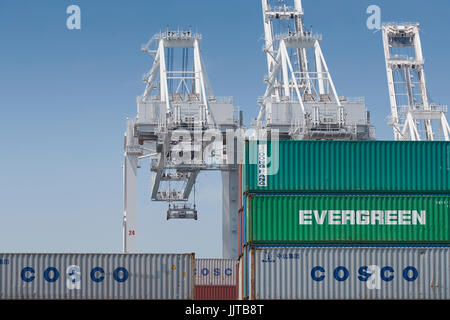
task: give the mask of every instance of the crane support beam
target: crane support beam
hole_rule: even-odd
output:
[[[188,198],[191,193],[193,187],[196,181],[199,171],[194,171],[189,174],[189,177],[184,188],[183,193],[183,198],[188,199]]]
[[[239,239],[238,235],[239,229],[238,198],[239,200],[238,181],[238,170],[237,168],[230,170],[222,171],[222,231],[223,245],[222,254],[223,258],[232,258],[237,259],[239,254]]]
[[[136,227],[137,223],[136,219],[137,213],[137,178],[138,158],[142,151],[140,147],[137,144],[134,135],[134,121],[127,119],[127,129],[125,135],[125,141],[124,148],[125,150],[123,168],[123,185],[124,187],[123,192],[124,198],[123,202],[124,206],[123,225],[123,251],[126,253],[132,253],[136,252]]]

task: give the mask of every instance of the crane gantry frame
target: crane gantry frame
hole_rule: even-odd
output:
[[[160,201],[169,203],[166,219],[197,219],[197,207],[187,202],[199,173],[205,170],[219,170],[222,174],[222,220],[223,254],[225,258],[238,257],[238,217],[237,162],[230,158],[230,154],[235,155],[236,145],[233,139],[227,143],[226,135],[228,130],[237,131],[242,125],[240,112],[234,107],[232,98],[220,98],[215,96],[211,88],[202,58],[199,44],[202,36],[189,30],[168,30],[158,33],[142,48],[153,57],[153,64],[149,73],[143,79],[146,84],[145,93],[137,98],[138,111],[135,120],[127,119],[127,127],[125,135],[124,190],[123,246],[124,252],[136,252],[137,181],[137,175],[140,159],[149,158],[153,174],[153,182],[150,194],[152,201]]]
[[[281,1],[267,0],[262,0],[262,5],[265,41],[264,49],[267,59],[268,75],[265,79],[267,86],[264,96],[259,99],[260,111],[256,121],[256,128],[272,128],[280,130],[280,134],[286,139],[314,140],[318,139],[341,140],[373,140],[375,136],[374,128],[370,124],[370,117],[363,98],[355,99],[349,99],[345,97],[339,97],[332,77],[322,51],[320,43],[322,36],[307,30],[304,26],[304,13],[301,0],[285,0]]]
[[[424,63],[419,24],[413,23],[385,23],[382,28],[382,33],[390,100],[391,108],[390,124],[393,128],[395,140],[428,141],[438,140],[432,122],[440,122],[441,140],[450,141],[450,127],[446,119],[447,107],[437,105],[431,102],[427,88],[424,69]]]

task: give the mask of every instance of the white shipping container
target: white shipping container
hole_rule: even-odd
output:
[[[379,246],[294,246],[288,247],[266,246],[253,247],[249,246],[244,249],[244,259],[240,259],[244,266],[240,271],[239,292],[243,293],[244,299],[336,299],[340,300],[349,299],[353,300],[364,299],[414,299],[418,300],[427,299],[450,299],[450,246],[432,246],[428,247],[408,246]]]
[[[195,285],[202,286],[235,286],[237,285],[236,281],[237,277],[236,268],[237,260],[231,259],[196,259],[195,264],[196,264],[195,273]]]
[[[83,254],[69,253],[65,254],[37,253],[24,254],[16,253],[0,253],[0,299],[194,299],[194,275],[195,261],[194,254]]]

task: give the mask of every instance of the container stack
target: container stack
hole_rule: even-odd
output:
[[[246,142],[245,148],[245,163],[240,166],[240,223],[239,298],[246,299],[450,299],[450,144],[449,142],[340,141],[281,141],[272,143],[268,141]]]
[[[13,299],[76,300],[98,299],[105,300],[189,300],[194,299],[194,278],[195,254],[116,254],[96,253],[92,254],[78,253],[0,253],[0,300],[5,299],[9,300]]]
[[[195,259],[195,300],[237,300],[237,282],[236,261],[233,259]]]

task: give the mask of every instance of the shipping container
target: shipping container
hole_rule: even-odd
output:
[[[245,152],[245,163],[242,168],[242,192],[300,192],[323,193],[429,193],[450,194],[450,142],[347,141],[306,141],[252,142],[246,141]]]
[[[195,294],[194,281],[194,275],[195,261],[194,254],[83,254],[69,253],[65,254],[39,253],[0,253],[0,299],[172,299],[193,299]]]
[[[450,299],[450,247],[446,246],[438,247],[408,247],[370,246],[366,247],[344,246],[303,247],[299,246],[281,247],[247,247],[244,262],[243,275],[240,275],[240,285],[246,288],[239,288],[245,299],[254,299],[258,300],[271,299],[331,299],[336,300],[353,299],[394,299],[405,300]]]
[[[332,196],[314,195],[272,195],[261,194],[246,196],[243,201],[246,214],[241,229],[245,230],[245,243],[259,244],[286,243],[326,243],[330,244],[397,243],[405,244],[410,243],[425,244],[450,243],[450,196],[420,196],[408,195],[396,196],[374,195],[336,195]]]
[[[196,259],[195,264],[196,264],[195,273],[195,286],[236,286],[236,259]]]
[[[237,268],[237,260],[233,259],[196,259],[195,278],[195,300],[237,300],[237,279],[238,275]]]
[[[218,286],[220,285],[212,286],[203,286],[195,285],[195,300],[237,300],[237,284],[233,286]]]

